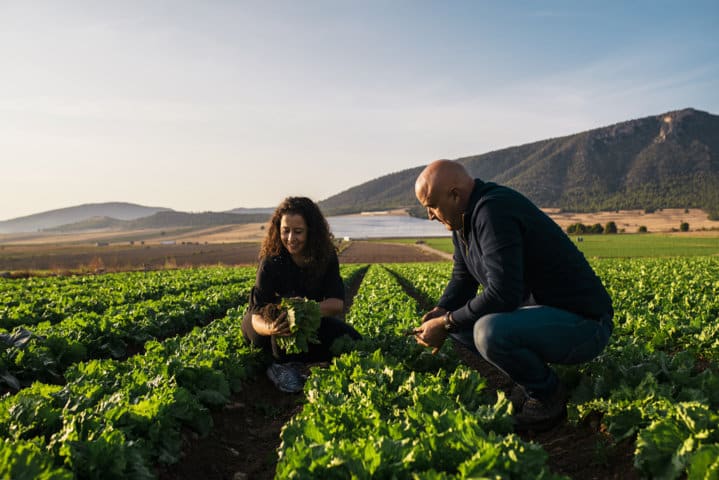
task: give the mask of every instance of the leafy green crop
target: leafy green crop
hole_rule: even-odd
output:
[[[245,344],[241,330],[242,311],[255,275],[252,268],[240,271],[207,269],[142,274],[15,280],[0,279],[0,336],[11,341],[0,348],[0,391],[22,387],[18,392],[0,397],[0,478],[153,478],[156,464],[176,462],[180,455],[182,429],[189,428],[203,436],[212,426],[210,410],[221,406],[261,370],[262,353]],[[402,333],[418,324],[425,306],[440,297],[451,272],[451,263],[340,266],[346,287],[363,278],[346,319],[364,336],[325,369],[314,369],[305,389],[307,404],[283,430],[276,478],[554,478],[546,466],[547,455],[538,443],[523,441],[511,432],[511,409],[506,397],[484,389],[485,381],[478,373],[463,366],[450,347],[434,355]],[[615,330],[605,351],[588,364],[557,368],[571,395],[568,407],[572,423],[595,418],[610,440],[635,443],[634,474],[652,478],[718,479],[719,469],[719,256],[676,259],[610,259],[590,261],[614,298]],[[316,302],[293,300],[284,302],[299,335],[305,316],[319,318]],[[143,347],[145,351],[121,361],[130,346]],[[40,383],[61,376],[60,386]],[[308,347],[313,335],[303,334]],[[18,326],[33,334],[26,337]]]
[[[74,478],[71,472],[54,466],[52,456],[42,449],[42,445],[31,442],[13,442],[3,438],[0,442],[0,478],[18,480],[70,480]]]
[[[280,304],[280,309],[286,311],[291,335],[286,337],[277,336],[275,339],[279,347],[289,354],[294,353],[307,352],[309,348],[309,343],[320,343],[317,334],[321,321],[320,308],[318,302],[303,298],[295,298],[287,299],[283,298]]]

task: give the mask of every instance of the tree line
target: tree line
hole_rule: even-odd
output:
[[[603,227],[599,222],[592,225],[588,225],[581,223],[575,223],[570,225],[566,228],[566,232],[573,235],[594,234],[611,234],[624,233],[623,229],[620,231],[614,221],[609,221]],[[681,222],[678,231],[685,232],[689,231],[689,222]],[[648,231],[647,226],[639,226],[637,232],[640,233],[647,233]]]

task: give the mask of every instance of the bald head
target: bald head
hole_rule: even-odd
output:
[[[459,162],[448,160],[438,160],[429,164],[419,175],[415,183],[415,193],[420,203],[427,209],[430,220],[436,219],[447,226],[451,231],[462,227],[461,217],[469,201],[474,185],[474,180]]]
[[[468,188],[470,194],[474,185],[474,181],[462,164],[455,161],[442,159],[430,163],[420,174],[416,180],[415,185],[415,192],[419,200],[421,194],[424,196],[431,195],[432,191],[437,190],[445,190],[448,188],[459,188],[465,190]]]

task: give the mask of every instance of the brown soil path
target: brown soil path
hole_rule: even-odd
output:
[[[428,251],[419,247],[419,245],[411,244],[385,243],[365,241],[353,241],[347,248],[343,250],[339,256],[340,263],[391,263],[414,262],[428,262],[445,261],[445,258],[435,251]]]

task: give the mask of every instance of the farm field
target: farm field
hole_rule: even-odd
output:
[[[255,274],[254,267],[219,267],[98,275],[0,280],[0,332],[8,345],[0,354],[0,476],[4,478],[231,478],[240,472],[248,478],[627,478],[719,478],[719,255],[675,258],[595,258],[590,261],[612,294],[617,317],[610,345],[598,359],[577,368],[562,367],[559,372],[571,393],[567,423],[541,435],[516,435],[512,430],[508,386],[469,367],[466,355],[447,344],[434,356],[403,334],[439,298],[452,268],[449,262],[342,264],[348,300],[345,318],[365,336],[360,343],[336,346],[345,352],[329,365],[314,367],[302,395],[278,395],[263,375],[267,359],[242,341],[240,321]]]
[[[126,245],[114,245],[99,247],[92,245],[64,245],[60,246],[38,245],[20,245],[0,246],[0,276],[14,276],[65,273],[87,273],[166,269],[222,265],[237,266],[257,265],[260,243],[241,242],[224,244]],[[379,244],[367,241],[352,241],[341,243],[339,257],[341,263],[367,263],[437,261],[446,260],[435,252],[427,252],[410,243]]]
[[[694,234],[690,233],[672,234],[650,234],[582,235],[580,242],[577,236],[570,236],[576,245],[584,254],[588,258],[607,258],[620,257],[624,258],[651,257],[702,256],[719,254],[719,232],[703,232]],[[426,245],[437,250],[451,254],[453,250],[452,239],[448,238],[430,238],[422,239]],[[415,243],[417,239],[387,239],[382,242]]]

